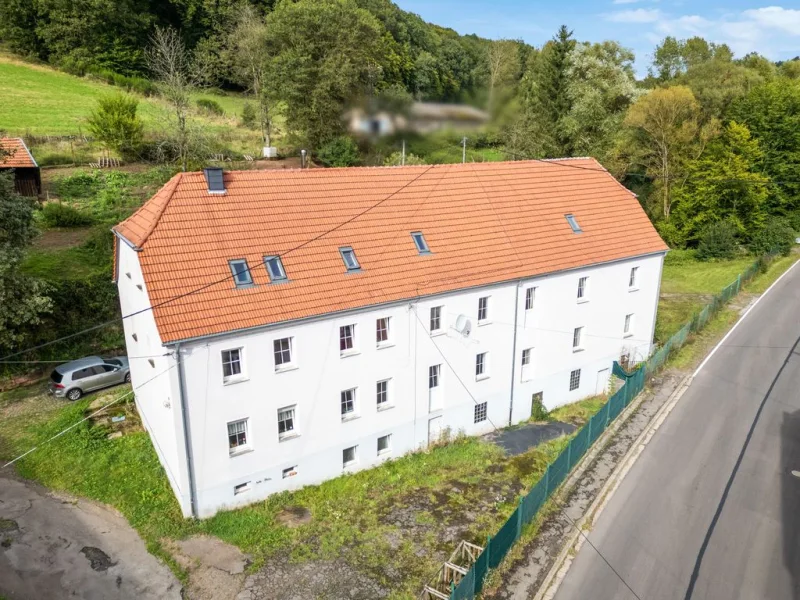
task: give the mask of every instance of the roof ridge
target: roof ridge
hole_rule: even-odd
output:
[[[185,173],[181,171],[175,175],[167,182],[146,202],[134,213],[114,228],[115,232],[120,227],[131,221],[157,201],[162,203],[156,208],[152,217],[148,219],[148,224],[139,241],[135,245],[136,249],[141,249],[147,240],[156,228],[160,220],[171,201],[177,188]]]

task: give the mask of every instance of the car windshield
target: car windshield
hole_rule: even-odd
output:
[[[121,361],[117,359],[112,358],[110,359],[106,359],[105,362],[112,365],[118,366],[122,366],[122,362]]]
[[[57,383],[61,383],[62,379],[63,379],[63,375],[56,370],[52,371],[52,372],[50,377],[53,382]]]

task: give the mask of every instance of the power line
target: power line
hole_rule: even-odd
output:
[[[41,360],[19,361],[12,361],[0,360],[0,364],[62,364],[86,358],[86,356],[75,358],[67,358],[59,360]],[[160,358],[169,355],[169,353],[163,353],[165,354],[138,356],[114,356],[108,357],[108,360],[123,358],[130,360]]]
[[[31,453],[68,432],[89,419],[102,412],[107,408],[117,403],[133,394],[140,389],[157,378],[166,373],[177,365],[177,362],[168,368],[152,377],[137,388],[132,390],[109,402],[96,411],[71,425],[20,455],[1,466],[0,469],[7,468]]]

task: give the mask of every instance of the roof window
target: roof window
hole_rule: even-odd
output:
[[[229,261],[229,263],[234,281],[237,287],[252,285],[253,282],[249,267],[245,259],[237,259]]]
[[[428,245],[422,233],[423,232],[412,232],[411,235],[413,239],[417,249],[420,254],[429,254],[430,250]]]
[[[574,215],[570,214],[566,214],[565,217],[567,220],[574,233],[582,233],[582,230],[579,225]]]
[[[264,262],[271,282],[281,281],[285,281],[287,278],[280,256],[275,255],[273,256],[264,256]]]
[[[350,247],[343,247],[339,249],[344,262],[346,267],[348,271],[356,271],[360,270],[360,265],[355,255],[354,250]]]
[[[208,167],[204,169],[204,175],[206,180],[208,192],[214,194],[223,194],[226,192],[223,175],[223,169],[218,167]]]

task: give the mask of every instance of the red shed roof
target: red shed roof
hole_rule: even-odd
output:
[[[224,173],[225,194],[209,194],[203,173],[179,173],[115,231],[139,250],[140,261],[162,341],[171,342],[548,273],[668,250],[634,196],[593,159],[551,160],[399,167],[234,171]],[[255,285],[236,289],[228,260],[247,259]],[[267,255],[281,255],[289,282],[271,285],[263,260]],[[360,273],[347,272],[338,248],[352,246],[361,266]],[[423,256],[417,251],[410,233],[422,231],[432,252]],[[573,214],[583,232],[574,233],[566,217]]]
[[[0,154],[0,168],[32,167],[36,168],[38,165],[22,139],[20,138],[0,138],[0,147],[5,152]]]

